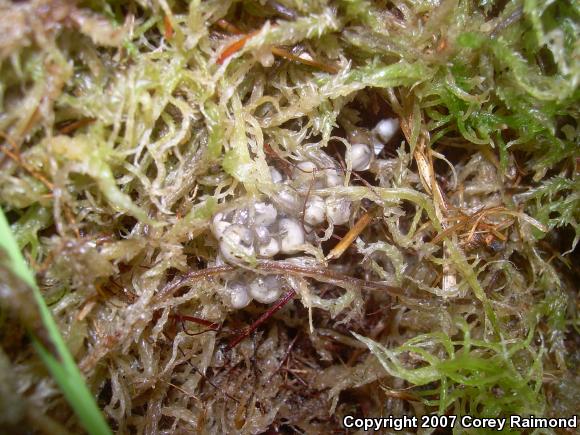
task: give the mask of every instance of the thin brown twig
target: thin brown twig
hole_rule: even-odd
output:
[[[23,161],[19,153],[17,145],[13,142],[11,138],[4,133],[0,131],[0,137],[4,138],[10,145],[13,151],[2,145],[0,148],[4,153],[6,155],[15,162],[28,172],[35,178],[44,184],[50,191],[54,190],[54,185],[45,177],[40,173]]]
[[[452,226],[447,228],[442,232],[435,237],[431,242],[435,244],[442,240],[443,238],[447,237],[451,234],[454,233],[470,224],[474,220],[478,220],[485,211],[489,212],[497,208],[491,209],[483,209],[476,212],[470,215],[458,216],[449,219],[457,220],[458,222]]]
[[[388,293],[389,295],[403,299],[409,304],[427,307],[439,306],[442,302],[434,300],[415,299],[407,296],[402,288],[387,285],[381,282],[358,279],[330,269],[324,266],[305,266],[285,261],[265,260],[258,260],[255,266],[258,271],[311,278],[321,282],[325,282],[344,287],[349,287],[372,291],[380,291]],[[211,278],[235,271],[237,267],[226,265],[196,271],[192,271],[176,279],[167,285],[156,294],[156,301],[160,301],[170,296],[184,286],[190,283]]]
[[[215,24],[222,29],[230,33],[235,34],[243,34],[244,32],[236,26],[234,24],[230,23],[224,19],[219,19]]]
[[[204,319],[193,316],[176,314],[178,315],[171,315],[180,322],[183,331],[186,335],[191,336],[196,336],[204,334],[208,332],[218,332],[221,330],[222,324],[214,322],[209,321]],[[208,328],[201,331],[193,333],[188,331],[185,325],[185,321],[188,321],[202,325]]]
[[[228,344],[227,349],[230,350],[238,344],[255,330],[263,323],[271,317],[278,311],[286,305],[297,293],[292,289],[285,294],[273,305],[255,321],[242,333],[235,338]]]
[[[173,387],[181,392],[185,395],[190,397],[194,399],[200,403],[202,403],[201,399],[191,393],[188,392],[182,388],[176,385],[169,381],[165,381],[167,384]]]
[[[193,316],[177,314],[173,314],[171,317],[175,318],[182,322],[185,321],[189,321],[209,328],[214,330],[218,330],[221,328],[221,324],[217,322],[213,322],[208,320]]]
[[[275,374],[282,369],[282,368],[288,359],[291,351],[294,345],[298,338],[299,334],[297,334],[292,340],[288,346],[288,347],[282,360],[276,369],[270,376],[267,381],[270,381]]]
[[[357,221],[354,225],[342,239],[330,252],[326,257],[326,260],[336,259],[340,257],[351,245],[354,241],[369,224],[374,217],[374,211],[366,211]]]
[[[204,374],[188,359],[187,360],[187,356],[181,347],[181,346],[178,345],[177,347],[182,354],[185,359],[186,357],[186,362],[191,366],[196,373],[197,373],[205,380],[215,389],[225,395],[225,396],[239,404],[240,402],[239,400],[231,395],[226,391],[221,388],[215,384],[214,384],[212,380]]]
[[[163,20],[164,32],[164,36],[166,40],[170,40],[172,39],[175,32],[169,16],[168,15],[164,15]]]
[[[93,118],[82,118],[82,119],[68,123],[60,128],[59,131],[60,134],[68,134],[73,132],[82,127],[92,123],[97,119]]]
[[[233,34],[242,36],[241,38],[228,45],[222,52],[216,61],[219,65],[223,64],[226,59],[242,49],[250,38],[260,32],[257,30],[244,34],[239,28],[223,19],[219,19],[216,23],[217,26]],[[312,67],[331,74],[335,74],[339,71],[335,66],[326,64],[315,60],[300,56],[298,56],[281,47],[271,47],[270,50],[276,56]]]
[[[295,55],[288,51],[279,47],[272,47],[271,52],[275,55],[286,59],[295,62],[299,63],[327,72],[331,74],[335,74],[338,72],[338,68],[327,64]]]
[[[65,206],[64,208],[64,212],[69,223],[72,227],[75,234],[76,239],[79,240],[81,237],[80,231],[79,231],[77,223],[73,213],[69,206]]]
[[[342,286],[351,286],[366,290],[377,290],[384,291],[394,296],[402,296],[403,293],[401,288],[386,285],[380,282],[368,281],[352,277],[335,271],[322,266],[315,267],[298,265],[293,263],[282,261],[262,260],[258,262],[258,266],[261,271],[276,273],[287,273],[296,276],[300,276],[314,279],[318,281],[327,282]]]
[[[217,276],[237,270],[234,266],[224,265],[226,266],[220,266],[192,271],[176,279],[169,283],[157,293],[156,298],[157,301],[161,301],[170,296],[188,283],[206,279]]]
[[[216,63],[220,65],[224,63],[226,59],[242,49],[245,45],[248,40],[252,37],[258,33],[258,31],[253,31],[243,36],[237,40],[230,44],[222,51],[217,60]]]
[[[288,373],[291,373],[300,383],[306,387],[308,386],[304,379],[303,379],[298,375],[296,370],[288,368],[281,368]]]

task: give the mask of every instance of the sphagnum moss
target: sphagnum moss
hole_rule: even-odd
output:
[[[35,0],[0,3],[0,204],[65,340],[111,429],[120,433],[258,433],[271,429],[312,433],[340,429],[343,415],[418,416],[433,413],[492,417],[522,414],[565,416],[576,414],[574,396],[578,394],[578,241],[580,237],[578,111],[580,66],[579,9],[576,2],[442,0],[430,2],[342,0],[148,1],[117,2]],[[20,285],[8,279],[2,287],[2,364],[16,374],[4,390],[20,395],[34,412],[2,408],[2,423],[49,432],[55,428],[78,432],[81,424],[29,347],[25,332],[42,339],[43,327],[25,306]]]

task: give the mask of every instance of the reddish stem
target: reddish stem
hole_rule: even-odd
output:
[[[243,332],[236,337],[228,344],[227,349],[229,350],[233,348],[252,333],[254,331],[264,322],[271,317],[291,300],[297,293],[292,289],[285,294],[273,305],[255,321]]]
[[[226,47],[220,55],[217,60],[217,64],[222,64],[229,57],[240,50],[244,47],[248,39],[254,36],[258,32],[256,31],[249,33]]]
[[[163,20],[164,28],[164,35],[167,40],[171,40],[173,37],[174,33],[174,29],[170,20],[169,16],[165,15]]]
[[[184,321],[188,321],[202,325],[214,330],[220,329],[219,328],[220,324],[215,322],[208,321],[208,320],[192,316],[186,315],[175,314],[175,315],[170,316],[177,319],[182,322]]]

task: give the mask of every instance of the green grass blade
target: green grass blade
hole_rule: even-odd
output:
[[[41,315],[42,320],[56,351],[56,356],[49,351],[38,341],[34,340],[34,346],[82,424],[89,434],[94,435],[112,434],[90,391],[86,385],[83,378],[59,331],[55,321],[50,312],[35,282],[34,275],[27,265],[14,238],[9,225],[2,210],[0,208],[0,245],[7,253],[13,272],[31,287]]]

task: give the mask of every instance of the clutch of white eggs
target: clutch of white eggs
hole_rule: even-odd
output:
[[[351,215],[351,201],[347,198],[331,195],[324,198],[314,193],[306,195],[300,188],[313,182],[315,189],[335,187],[344,184],[344,176],[341,171],[332,167],[321,167],[320,161],[334,161],[325,153],[317,163],[306,160],[298,163],[293,171],[291,180],[285,180],[283,175],[274,167],[270,167],[272,182],[279,186],[277,193],[271,198],[271,202],[261,201],[253,202],[244,207],[219,212],[212,218],[211,229],[219,244],[219,252],[224,262],[235,264],[246,264],[257,258],[271,258],[279,254],[292,255],[303,251],[307,237],[305,231],[321,224],[325,221],[333,225],[343,225],[349,222]],[[281,275],[257,275],[252,279],[242,278],[227,283],[224,290],[229,303],[233,309],[245,308],[253,299],[259,302],[267,304],[274,302],[280,297],[286,282]],[[347,150],[346,157],[354,171],[367,171],[375,157],[398,130],[398,119],[386,119],[379,122],[367,137],[372,138],[364,143],[353,143]]]

